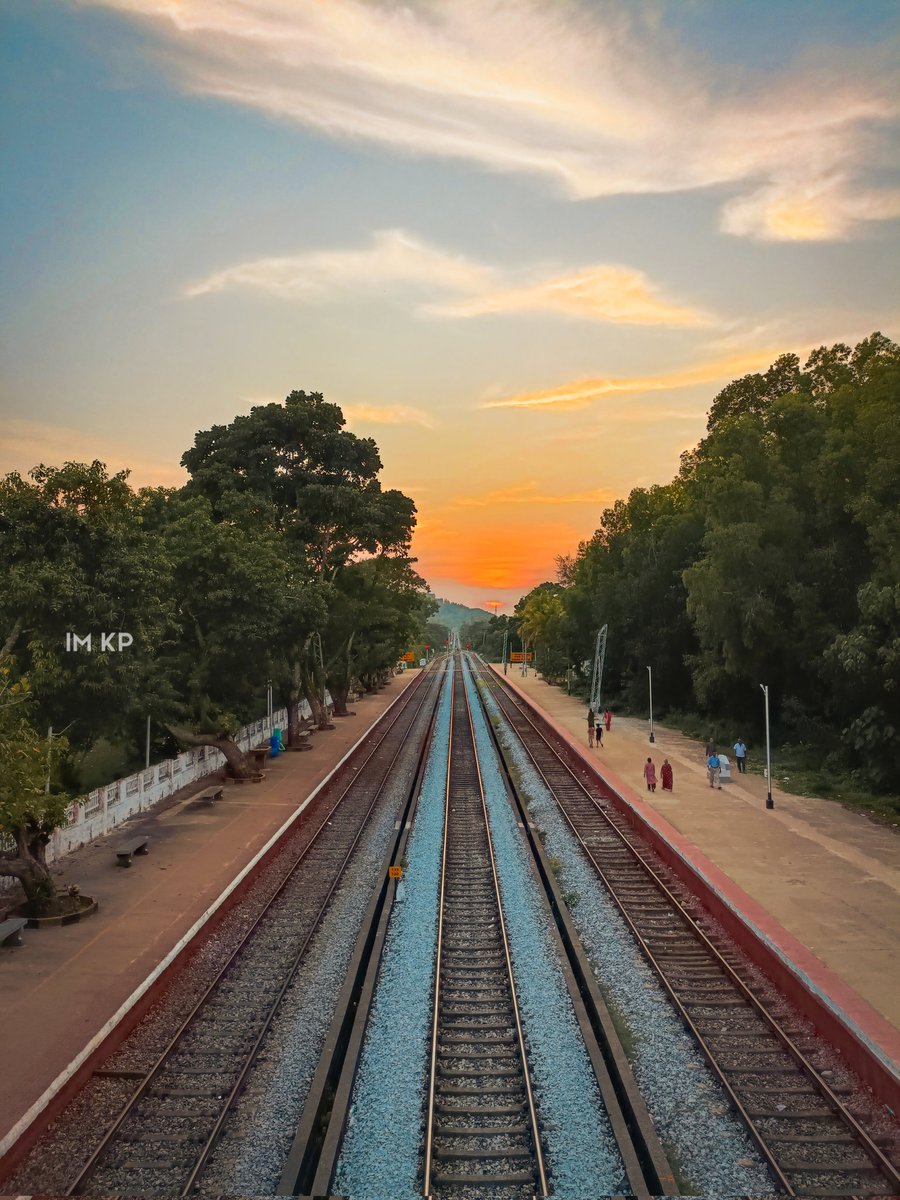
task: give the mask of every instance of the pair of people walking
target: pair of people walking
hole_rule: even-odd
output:
[[[662,790],[673,791],[674,776],[672,767],[667,758],[663,762],[660,773]],[[648,757],[643,772],[648,792],[656,792],[656,768],[651,757]]]
[[[605,723],[607,732],[610,728],[612,716],[608,709],[603,715],[594,713],[593,709],[589,707],[587,716],[588,734],[588,742],[589,748],[603,748],[603,728]]]

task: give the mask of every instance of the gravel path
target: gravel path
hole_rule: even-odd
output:
[[[447,762],[452,675],[448,671],[413,827],[406,849],[406,868],[392,911],[368,1029],[353,1094],[350,1118],[335,1176],[334,1192],[362,1200],[415,1200],[419,1195],[420,1153],[434,974],[433,948],[437,934],[437,901],[444,816],[444,787]]]
[[[667,996],[640,951],[617,908],[604,889],[517,739],[501,724],[500,739],[517,770],[532,819],[546,836],[547,853],[564,863],[560,883],[570,898],[570,909],[600,987],[617,1024],[658,1133],[680,1174],[683,1189],[714,1196],[771,1194],[772,1186],[767,1170],[740,1121],[729,1113],[727,1097],[670,1005]],[[491,714],[500,712],[489,694],[486,701]]]

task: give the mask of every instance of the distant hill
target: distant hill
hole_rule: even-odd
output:
[[[465,623],[475,620],[489,620],[492,614],[480,608],[472,608],[461,604],[448,601],[439,597],[435,597],[439,605],[438,611],[430,619],[435,622],[453,630],[459,630]]]

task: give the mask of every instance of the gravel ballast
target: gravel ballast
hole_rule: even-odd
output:
[[[622,1193],[628,1190],[624,1169],[582,1038],[557,954],[549,918],[541,901],[529,851],[505,789],[502,772],[468,666],[464,667],[484,787],[521,1013],[529,1050],[529,1058],[546,1146],[546,1157],[552,1173],[554,1195],[567,1200],[581,1200],[584,1196]]]
[[[355,1200],[415,1200],[419,1195],[419,1164],[434,980],[433,948],[437,937],[437,903],[444,818],[444,788],[448,748],[452,674],[448,671],[415,817],[406,850],[406,867],[392,910],[369,1024],[354,1090],[350,1117],[336,1171],[334,1190]]]
[[[769,1195],[773,1189],[768,1171],[740,1121],[728,1111],[728,1098],[682,1025],[657,978],[644,959],[613,900],[607,894],[517,738],[509,732],[501,716],[500,739],[521,780],[521,790],[529,806],[530,817],[544,833],[547,853],[563,863],[561,886],[568,895],[577,897],[570,910],[600,987],[618,1025],[638,1082],[661,1139],[690,1190],[711,1195]],[[499,715],[499,709],[488,692],[484,692],[489,713]]]

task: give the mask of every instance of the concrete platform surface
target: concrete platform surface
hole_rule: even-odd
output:
[[[507,680],[558,724],[616,783],[616,776],[647,806],[682,836],[681,844],[689,843],[760,906],[865,1004],[852,1004],[854,1020],[864,1025],[867,1006],[887,1022],[887,1030],[874,1015],[864,1030],[897,1060],[900,1043],[900,833],[830,801],[787,794],[773,787],[774,810],[765,809],[766,781],[762,776],[736,773],[717,790],[710,789],[705,775],[705,745],[655,723],[655,743],[650,745],[648,721],[614,716],[610,733],[604,732],[602,749],[587,750],[586,704],[516,665],[508,669]],[[674,791],[662,792],[658,777],[664,757],[673,765]],[[656,765],[657,791],[649,793],[642,774],[648,755]],[[720,746],[721,751],[733,757],[730,747]]]
[[[355,716],[335,719],[335,730],[312,733],[312,750],[302,753],[290,752],[268,761],[263,783],[228,787],[222,800],[210,805],[189,803],[188,795],[203,789],[200,782],[53,864],[60,884],[74,883],[101,903],[97,913],[76,926],[24,930],[22,948],[0,948],[0,1026],[4,1034],[0,1080],[0,1142],[88,1042],[96,1034],[238,874],[419,672],[410,671],[393,678],[383,690],[351,704]],[[149,854],[134,858],[128,870],[117,865],[113,848],[133,832],[150,836]]]

